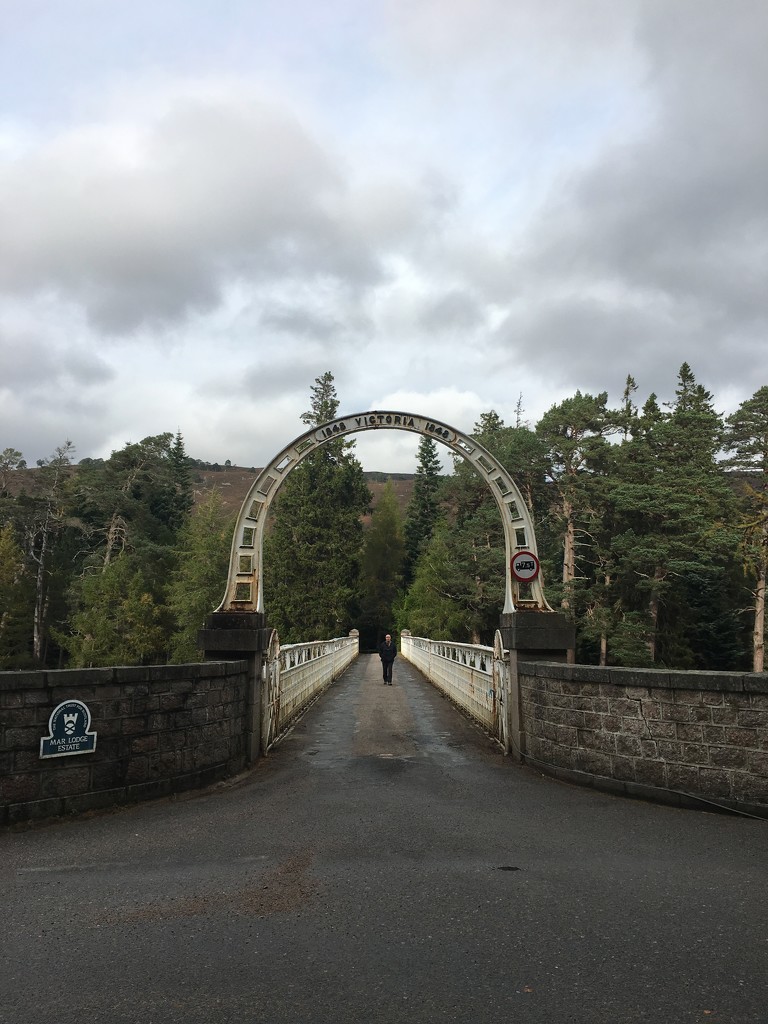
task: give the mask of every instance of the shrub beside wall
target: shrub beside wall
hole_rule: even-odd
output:
[[[247,722],[248,662],[210,662],[201,664],[60,671],[0,673],[0,824],[7,824],[140,800],[205,785],[233,774],[245,767]],[[71,699],[83,701],[91,712],[91,730],[98,734],[94,753],[40,759],[40,738],[47,735],[50,715],[60,702]]]
[[[593,784],[634,795],[648,795],[678,803],[690,803],[681,794],[698,796],[731,807],[768,815],[768,674],[676,672],[521,663],[519,669],[522,724],[526,754],[554,767],[554,773],[584,783],[594,776]]]

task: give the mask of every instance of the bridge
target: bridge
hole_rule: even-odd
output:
[[[22,830],[0,831],[0,881],[7,924],[0,967],[0,1020],[5,1024],[74,1024],[85,1017],[121,1024],[220,1024],[445,1021],[605,1024],[657,1021],[762,1024],[768,1004],[765,911],[768,900],[764,821],[671,807],[563,784],[502,753],[501,745],[429,683],[409,659],[396,659],[393,687],[383,687],[377,656],[359,655],[253,767],[207,789]],[[140,700],[184,695],[180,679],[142,685],[128,675],[121,700],[135,702],[123,724],[136,718]],[[466,668],[483,690],[494,677],[467,652]],[[165,711],[178,730],[195,705],[191,699]],[[460,652],[422,650],[422,656],[461,662]],[[286,654],[286,674],[301,669],[302,657]],[[216,685],[221,695],[230,676],[218,675]]]
[[[490,455],[448,426],[405,414],[376,413],[340,420],[293,441],[257,478],[236,525],[225,598],[201,631],[202,664],[0,674],[0,825],[0,867],[10,930],[0,971],[0,1024],[71,1023],[85,1015],[116,1022],[393,1021],[553,1022],[716,1021],[765,1023],[768,1004],[765,825],[768,814],[768,681],[763,673],[700,673],[608,668],[573,664],[573,628],[545,602],[532,525],[513,482]],[[401,634],[393,688],[383,686],[377,657],[360,653],[357,634],[284,646],[269,627],[261,584],[261,537],[269,504],[288,471],[323,441],[355,429],[378,429],[399,415],[395,428],[433,433],[483,473],[502,514],[507,547],[505,602],[492,648]]]

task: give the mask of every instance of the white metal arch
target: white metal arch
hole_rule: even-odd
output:
[[[365,430],[386,429],[405,430],[433,438],[469,462],[486,482],[500,510],[505,537],[506,559],[505,614],[523,606],[552,611],[545,598],[541,574],[527,585],[530,595],[522,598],[519,584],[512,578],[511,561],[516,551],[527,550],[537,554],[533,525],[526,505],[514,481],[497,459],[473,438],[444,423],[415,414],[387,411],[371,411],[339,418],[305,432],[284,448],[258,476],[246,495],[236,523],[232,545],[226,593],[217,611],[264,612],[263,573],[263,536],[269,508],[286,478],[303,459],[329,441]]]

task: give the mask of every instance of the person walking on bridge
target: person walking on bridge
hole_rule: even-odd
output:
[[[390,633],[386,634],[384,642],[379,647],[379,654],[382,664],[384,685],[392,685],[392,673],[393,663],[397,655],[397,648]]]

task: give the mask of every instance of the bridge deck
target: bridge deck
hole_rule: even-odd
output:
[[[517,765],[400,659],[395,662],[394,687],[383,687],[377,657],[361,656],[270,755],[246,776],[205,793],[0,836],[0,884],[5,895],[0,1017],[2,1024],[79,1023],[84,1017],[113,1023],[206,1024],[440,1021],[612,1024],[646,1021],[764,1023],[768,997],[766,822],[634,802],[555,782]]]

